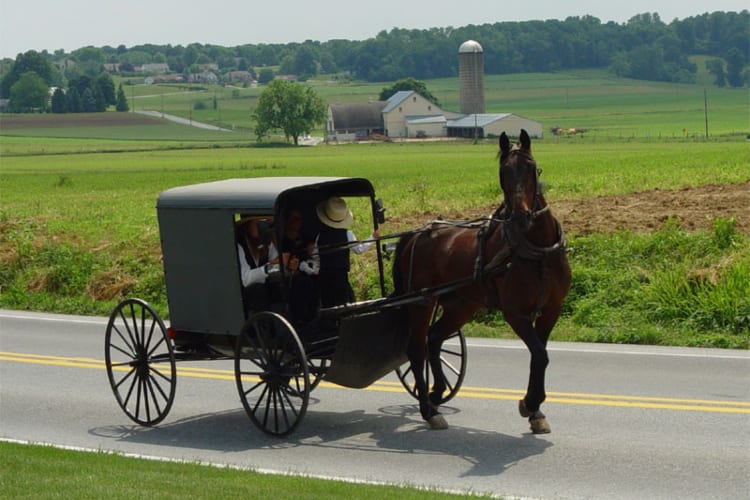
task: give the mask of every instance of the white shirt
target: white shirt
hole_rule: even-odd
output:
[[[240,266],[240,273],[243,287],[246,287],[255,283],[265,283],[267,275],[265,270],[265,266],[259,266],[256,264],[257,260],[257,256],[252,256],[255,265],[251,265],[246,259],[244,250],[241,245],[237,244],[238,254]],[[270,263],[278,257],[278,252],[274,244],[270,243],[268,251],[268,259]]]

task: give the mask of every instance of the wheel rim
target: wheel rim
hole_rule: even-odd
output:
[[[239,334],[235,355],[235,376],[240,397],[247,414],[256,426],[268,434],[278,436],[288,435],[299,425],[306,412],[311,388],[308,364],[302,345],[292,327],[285,319],[278,315],[268,312],[263,312],[251,317]]]
[[[168,338],[164,324],[156,312],[145,302],[139,299],[128,299],[118,304],[110,316],[105,335],[105,361],[110,385],[121,409],[135,422],[145,426],[155,425],[165,418],[172,406],[176,385],[176,372],[175,359],[172,341]]]
[[[437,404],[443,404],[451,400],[459,391],[464,379],[466,368],[466,341],[461,329],[460,329],[445,340],[440,350],[440,357],[442,369],[447,390]],[[396,373],[402,384],[409,394],[418,399],[416,387],[416,379],[410,364],[406,364],[396,369]],[[428,391],[431,387],[433,377],[428,363],[426,360],[422,368]],[[446,346],[446,342],[453,339],[458,339],[458,346],[450,345]]]

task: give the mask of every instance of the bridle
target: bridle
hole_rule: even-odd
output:
[[[527,150],[516,148],[501,156],[499,172],[500,178],[500,185],[504,195],[504,200],[503,204],[498,211],[498,215],[502,214],[504,219],[514,219],[514,216],[517,212],[513,207],[510,199],[511,193],[520,191],[523,187],[524,175],[519,176],[512,190],[506,189],[504,184],[503,173],[504,167],[511,158],[517,156],[521,156],[525,169],[534,168],[534,198],[533,198],[530,211],[523,214],[529,219],[529,226],[538,217],[549,210],[549,206],[545,203],[543,207],[539,208],[541,190],[539,180],[542,170],[536,166],[536,162]]]

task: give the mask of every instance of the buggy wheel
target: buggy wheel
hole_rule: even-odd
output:
[[[157,424],[165,418],[171,408],[174,399],[176,384],[176,374],[175,357],[172,342],[167,335],[163,321],[149,304],[140,299],[131,298],[123,301],[117,305],[110,316],[105,335],[105,362],[110,385],[119,405],[128,417],[140,425],[149,426]]]
[[[440,399],[433,403],[443,404],[451,400],[458,392],[463,382],[466,370],[466,354],[467,350],[465,338],[460,328],[446,339],[440,349],[440,357],[444,382],[447,390]],[[402,384],[409,394],[418,399],[416,388],[416,380],[409,362],[396,369],[396,373]],[[433,376],[427,360],[423,367],[423,374],[429,389]],[[437,320],[439,311],[437,307],[432,320],[432,324]],[[457,340],[458,345],[451,341]]]
[[[282,316],[271,312],[262,312],[252,316],[244,325],[238,337],[235,352],[235,377],[241,401],[248,415],[255,425],[266,433],[275,436],[285,436],[294,431],[304,417],[308,404],[311,387],[308,363],[303,346],[293,328]]]

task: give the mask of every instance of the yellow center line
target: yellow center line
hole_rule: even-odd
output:
[[[750,401],[730,401],[620,395],[559,392],[548,392],[546,402],[564,404],[629,408],[744,414],[750,414]],[[48,365],[76,368],[85,368],[102,370],[106,369],[105,362],[97,359],[8,352],[0,351],[0,361]],[[524,391],[511,389],[462,386],[456,397],[465,398],[508,400],[517,400],[524,396]],[[188,367],[178,364],[177,373],[182,377],[221,380],[235,380],[234,370]],[[403,392],[405,388],[398,382],[378,381],[363,390],[382,392]],[[322,381],[319,387],[334,388],[342,388],[338,385]],[[128,371],[128,367],[115,367],[115,371]]]

